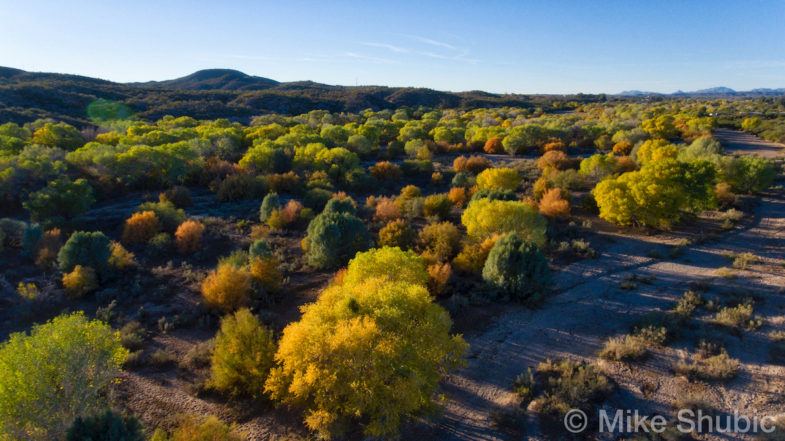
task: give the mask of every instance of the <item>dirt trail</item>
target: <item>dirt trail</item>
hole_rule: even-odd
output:
[[[742,227],[702,244],[690,245],[675,259],[652,258],[653,250],[664,252],[680,240],[674,233],[643,236],[609,232],[602,234],[613,237],[613,243],[596,258],[571,264],[556,274],[556,294],[539,310],[531,310],[513,305],[485,331],[468,339],[471,347],[467,366],[443,382],[447,399],[442,416],[413,426],[404,438],[451,440],[492,440],[517,438],[496,429],[493,415],[514,409],[518,402],[509,388],[518,374],[546,358],[570,357],[592,359],[609,336],[627,333],[642,315],[652,311],[669,309],[690,284],[702,279],[711,283],[720,291],[750,292],[763,299],[755,311],[767,320],[759,331],[745,333],[742,338],[731,337],[724,342],[730,355],[743,363],[742,373],[727,384],[705,386],[702,391],[718,409],[738,409],[743,414],[767,415],[785,411],[785,404],[780,396],[785,380],[785,368],[768,362],[768,331],[785,329],[785,301],[781,293],[785,283],[785,195],[780,191],[764,195],[755,209],[754,218]],[[603,369],[620,386],[607,404],[619,409],[637,408],[644,412],[671,413],[673,400],[695,385],[671,374],[672,363],[685,355],[688,348],[676,342],[643,362],[630,364],[601,362]],[[765,156],[783,155],[785,146],[767,143],[748,135],[724,131],[718,135],[730,153],[737,151]],[[715,270],[730,265],[725,253],[751,252],[763,258],[762,262],[738,273],[735,279],[717,278]],[[620,282],[633,275],[652,280],[631,290],[620,289]],[[536,419],[529,417],[525,439],[548,439],[539,433]]]

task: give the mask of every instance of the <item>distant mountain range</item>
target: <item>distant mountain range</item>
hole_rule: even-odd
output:
[[[752,97],[757,96],[776,96],[785,95],[785,88],[759,88],[746,91],[739,91],[726,87],[721,86],[685,92],[680,90],[669,94],[655,92],[635,90],[623,91],[615,96],[630,97],[638,97],[655,96],[666,97],[670,96],[675,97],[700,97],[723,96],[748,96]]]
[[[367,109],[380,110],[404,107],[465,108],[512,106],[531,108],[538,107],[548,110],[569,109],[575,102],[582,103],[643,97],[650,99],[687,96],[769,96],[785,94],[785,89],[757,89],[746,92],[737,92],[727,88],[714,88],[691,92],[664,94],[641,91],[628,91],[615,95],[596,94],[554,95],[495,94],[481,91],[447,92],[423,88],[372,86],[342,86],[322,84],[310,81],[281,82],[228,69],[207,69],[173,80],[127,83],[119,83],[77,75],[29,72],[9,67],[0,67],[0,123],[8,121],[23,123],[40,118],[53,118],[83,127],[93,123],[88,114],[88,106],[99,99],[124,104],[136,117],[152,120],[168,115],[181,116],[186,115],[201,119],[226,118],[246,122],[253,116],[267,113],[300,114],[315,110],[325,110],[333,112],[357,112]]]

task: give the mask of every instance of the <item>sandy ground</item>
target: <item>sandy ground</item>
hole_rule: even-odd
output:
[[[600,361],[600,366],[619,387],[605,405],[617,409],[639,409],[644,413],[673,415],[673,401],[691,390],[705,398],[717,409],[727,412],[737,409],[740,414],[761,416],[785,412],[785,402],[781,394],[785,384],[785,368],[769,362],[769,331],[785,330],[785,267],[785,196],[780,189],[763,195],[750,217],[734,230],[699,244],[685,246],[681,254],[673,259],[648,257],[654,254],[668,255],[667,250],[685,237],[677,232],[649,236],[601,228],[599,233],[612,242],[596,259],[580,261],[563,268],[556,276],[555,295],[536,311],[513,305],[483,332],[467,338],[471,346],[467,366],[446,380],[443,387],[446,398],[443,414],[430,421],[423,421],[405,431],[405,439],[471,440],[529,439],[551,439],[540,431],[536,419],[529,412],[524,433],[511,434],[496,427],[493,415],[516,410],[518,400],[510,389],[515,376],[546,358],[572,357],[593,360],[607,337],[624,334],[646,313],[672,308],[677,298],[693,284],[701,280],[710,287],[706,293],[721,300],[730,296],[753,295],[759,298],[755,312],[766,320],[760,329],[735,336],[706,326],[722,340],[730,355],[742,363],[741,373],[733,380],[724,384],[693,383],[673,374],[672,364],[694,350],[696,336],[687,336],[659,350],[643,362],[621,363]],[[769,157],[783,156],[785,146],[765,142],[749,135],[723,130],[716,133],[730,153],[753,154]],[[734,270],[736,278],[717,277],[715,270],[731,265],[726,253],[752,252],[763,260],[744,271]],[[631,290],[623,290],[619,284],[633,276],[651,280]],[[709,321],[708,315],[699,319]]]

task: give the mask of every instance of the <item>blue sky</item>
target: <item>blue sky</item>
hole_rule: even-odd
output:
[[[525,93],[617,92],[632,89],[670,92],[724,85],[738,89],[785,86],[785,1],[670,1],[664,0],[588,1],[311,1],[156,1],[138,0],[70,1],[0,0],[0,65],[28,70],[73,73],[120,81],[139,81],[176,78],[204,68],[225,67],[282,81],[309,80],[333,84],[371,84],[428,87],[441,90],[474,90]]]

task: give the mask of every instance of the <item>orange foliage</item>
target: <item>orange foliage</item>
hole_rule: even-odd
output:
[[[387,222],[401,217],[400,207],[392,198],[383,197],[376,200],[374,219],[383,222]]]
[[[125,222],[122,234],[122,241],[127,244],[146,243],[161,230],[161,226],[156,214],[152,211],[144,211],[133,213]]]
[[[548,168],[563,169],[567,165],[569,161],[567,155],[563,151],[557,150],[551,150],[545,152],[537,161],[537,166],[542,170]]]
[[[491,154],[500,154],[504,153],[504,147],[502,143],[502,138],[496,137],[487,139],[483,148],[484,152]]]
[[[467,189],[463,187],[452,187],[448,193],[448,197],[451,202],[457,207],[463,207],[466,203],[470,197]]]
[[[175,240],[178,251],[183,254],[193,253],[199,250],[201,246],[203,234],[205,227],[202,223],[194,220],[187,220],[180,224],[175,233]]]
[[[565,218],[570,216],[570,204],[562,195],[562,190],[559,188],[554,188],[545,192],[539,203],[539,212],[546,217],[555,218]]]
[[[448,263],[435,263],[428,266],[427,271],[429,276],[428,285],[429,290],[433,295],[438,296],[444,293],[452,275],[452,266]]]

